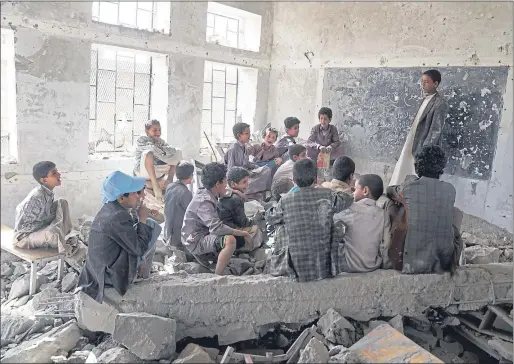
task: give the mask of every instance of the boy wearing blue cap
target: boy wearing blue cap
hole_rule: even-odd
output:
[[[119,171],[115,171],[106,178],[102,187],[103,200],[104,204],[96,216],[92,224],[88,245],[88,251],[86,261],[79,278],[78,287],[87,294],[99,302],[103,302],[104,285],[108,284],[113,286],[120,295],[124,295],[139,271],[139,276],[145,278],[149,275],[155,249],[155,244],[162,228],[153,220],[149,218],[151,212],[143,203],[146,178],[142,177],[133,177]]]
[[[209,258],[214,256],[216,263],[215,274],[222,275],[226,266],[235,250],[244,247],[245,243],[244,237],[250,236],[248,232],[232,228],[226,225],[220,220],[219,215],[218,198],[225,194],[227,185],[227,166],[219,163],[209,163],[203,168],[201,180],[203,187],[197,191],[188,207],[187,207],[181,232],[182,234],[182,243],[199,262],[205,262]]]

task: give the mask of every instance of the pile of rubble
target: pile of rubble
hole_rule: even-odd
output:
[[[465,264],[484,264],[495,263],[512,262],[514,253],[512,235],[490,238],[492,237],[483,237],[464,232],[462,236],[465,247],[464,251],[465,255]]]

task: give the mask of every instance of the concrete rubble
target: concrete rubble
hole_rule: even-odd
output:
[[[311,338],[306,347],[301,351],[300,358],[298,363],[324,363],[328,362],[329,358],[329,352],[325,346],[322,342],[315,338]]]
[[[115,321],[115,327],[113,336],[114,340],[123,345],[140,358],[148,360],[162,359],[169,358],[175,351],[175,336],[176,324],[173,319],[165,318],[140,312],[135,313],[117,314]]]
[[[351,323],[333,309],[329,309],[319,320],[317,324],[319,330],[327,340],[334,344],[350,347],[355,341],[355,329]]]
[[[498,263],[500,259],[502,253],[500,249],[495,248],[491,247],[475,246],[466,247],[464,251],[465,256],[465,260],[467,264],[483,264]]]
[[[173,362],[175,364],[200,364],[206,363],[204,364],[216,363],[213,359],[205,349],[198,345],[190,343],[185,348],[180,354]]]

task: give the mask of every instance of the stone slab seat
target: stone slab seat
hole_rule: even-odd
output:
[[[261,329],[276,323],[310,323],[332,308],[339,312],[342,316],[360,321],[367,321],[382,316],[393,317],[399,314],[405,316],[421,315],[429,307],[442,307],[455,314],[464,311],[473,311],[488,305],[512,302],[513,264],[500,264],[470,265],[459,267],[453,277],[448,274],[428,274],[408,275],[392,270],[379,270],[368,273],[344,273],[334,278],[311,282],[299,283],[285,277],[273,277],[269,275],[241,276],[217,276],[209,274],[178,274],[153,277],[147,281],[135,283],[122,298],[113,288],[105,288],[105,299],[121,312],[142,312],[175,319],[177,323],[177,340],[187,337],[217,337],[220,344],[227,345],[235,342],[257,338]]]
[[[57,248],[48,248],[26,249],[18,248],[13,245],[14,239],[14,230],[8,226],[1,224],[1,249],[6,251],[30,263],[31,267],[30,272],[30,282],[29,295],[31,296],[35,294],[36,289],[37,267],[40,261],[44,259],[51,260],[59,259],[58,278],[59,281],[62,277],[64,265],[63,258],[63,254],[59,253]]]

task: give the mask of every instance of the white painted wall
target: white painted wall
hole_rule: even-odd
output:
[[[408,3],[384,2],[380,3],[354,2],[297,3],[275,2],[274,6],[273,37],[269,93],[268,114],[274,125],[283,128],[283,119],[288,116],[298,116],[301,121],[300,136],[306,139],[312,126],[317,123],[317,112],[321,106],[321,95],[325,67],[419,67],[434,68],[445,66],[490,66],[507,65],[512,67],[513,7],[513,3],[433,2],[412,2]],[[513,84],[513,73],[510,67],[491,180],[487,181],[478,181],[457,177],[443,176],[457,188],[457,204],[465,213],[477,216],[512,232],[512,212]],[[370,160],[355,159],[359,173],[376,173],[383,176],[386,182],[390,179],[394,166]],[[472,193],[472,183],[476,183],[476,194]]]

